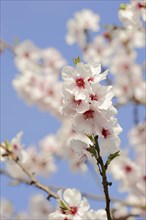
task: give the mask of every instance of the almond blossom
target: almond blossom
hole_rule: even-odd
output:
[[[108,217],[107,209],[94,210],[90,208],[89,203],[85,197],[82,197],[81,192],[75,188],[58,191],[56,199],[58,203],[57,207],[51,208],[49,201],[51,197],[47,191],[47,196],[37,194],[31,197],[28,210],[16,213],[10,201],[2,199],[0,218],[7,220],[11,219],[18,220],[42,219],[57,220],[93,220],[122,219],[135,220],[137,215],[142,219],[146,218],[145,203],[146,205],[145,194],[146,183],[145,162],[145,139],[146,123],[143,121],[135,125],[130,131],[128,135],[129,140],[128,147],[129,151],[120,149],[120,157],[119,154],[120,139],[119,136],[122,130],[115,116],[118,112],[112,103],[112,97],[117,96],[115,107],[131,102],[137,105],[145,105],[145,96],[146,82],[144,72],[145,66],[140,62],[138,57],[145,45],[146,0],[132,0],[128,3],[120,4],[118,14],[120,23],[116,25],[107,24],[104,33],[98,33],[100,18],[98,14],[87,8],[75,13],[73,18],[69,19],[67,23],[67,29],[66,42],[70,45],[77,43],[80,47],[85,64],[78,59],[74,59],[75,67],[66,65],[66,61],[60,52],[52,46],[45,49],[38,48],[32,41],[28,40],[10,45],[4,41],[0,41],[0,51],[1,55],[8,48],[15,56],[14,61],[19,73],[17,74],[12,83],[14,88],[20,97],[27,103],[31,105],[37,105],[39,109],[51,113],[60,119],[61,124],[59,129],[56,134],[48,134],[39,141],[39,146],[29,145],[26,149],[21,142],[22,132],[18,133],[10,142],[6,141],[1,144],[0,151],[0,161],[3,161],[1,174],[6,174],[12,181],[12,185],[18,185],[22,183],[33,186],[33,181],[31,182],[31,175],[37,182],[37,177],[48,177],[57,171],[56,159],[67,161],[72,172],[79,172],[83,173],[87,171],[89,163],[91,162],[97,174],[101,176],[104,193],[112,183],[108,181],[104,182],[108,171],[119,184],[117,190],[120,192],[127,192],[123,202],[118,198],[118,202],[109,198],[114,206],[108,210],[111,214],[111,218]],[[113,76],[108,77],[108,70],[101,72],[108,67]],[[63,67],[62,74],[63,82],[60,78],[60,74]],[[47,179],[47,190],[50,184]],[[108,200],[105,193],[106,201],[106,206]],[[116,154],[119,158],[115,158]]]
[[[27,103],[31,105],[35,104],[39,106],[39,108],[45,111],[51,111],[54,115],[59,117],[60,115],[60,106],[59,106],[62,101],[62,97],[57,94],[60,94],[62,86],[62,83],[56,80],[56,78],[51,75],[42,75],[36,74],[36,76],[33,72],[29,71],[26,71],[20,75],[17,76],[13,81],[13,85],[19,96],[24,99]]]
[[[37,194],[33,195],[30,199],[29,204],[29,214],[31,219],[44,219],[44,220],[48,218],[48,216],[53,210],[53,209],[49,203],[48,202],[45,196],[41,194]]]
[[[142,122],[140,123],[135,127],[132,128],[129,133],[129,140],[131,144],[134,148],[137,153],[139,152],[143,152],[145,151],[146,135],[146,122]]]
[[[123,190],[132,190],[132,188],[131,186],[135,184],[139,178],[140,173],[138,172],[140,171],[138,166],[135,162],[128,158],[128,154],[123,152],[119,158],[117,158],[112,162],[110,168],[109,166],[110,171],[114,177],[115,178],[122,181],[121,188]]]
[[[62,190],[58,191],[59,197],[59,205],[60,207],[54,212],[50,214],[49,215],[49,220],[56,220],[60,219],[65,220],[83,220],[87,218],[91,220],[102,218],[107,219],[106,216],[105,210],[99,210],[97,211],[89,210],[90,206],[86,198],[84,197],[82,198],[80,191],[74,188],[72,189],[67,189],[63,192],[63,196],[62,194]]]
[[[13,50],[15,55],[15,62],[16,66],[20,72],[13,81],[13,85],[19,96],[23,99],[29,104],[36,104],[41,110],[50,111],[58,117],[60,117],[60,104],[62,101],[61,95],[59,95],[61,90],[62,84],[59,78],[61,68],[66,64],[66,61],[58,50],[52,47],[45,49],[38,49],[31,41],[25,41],[16,45],[15,45]]]
[[[75,150],[70,147],[70,140],[75,139],[80,139],[83,141],[88,141],[89,143],[89,139],[84,135],[76,132],[72,129],[72,121],[69,119],[71,118],[68,118],[64,119],[61,126],[56,135],[48,135],[43,138],[40,142],[40,148],[42,153],[47,155],[52,154],[54,157],[59,158],[63,160],[67,160],[68,164],[69,162],[70,169],[74,172],[86,172],[87,170],[87,165],[81,160],[80,160],[75,151]]]
[[[52,47],[45,49],[40,49],[35,46],[34,43],[28,40],[25,41],[21,43],[19,43],[14,46],[15,59],[15,63],[17,67],[21,72],[28,71],[28,70],[33,72],[35,73],[34,76],[36,73],[53,74],[54,74],[54,77],[59,75],[59,72],[60,70],[66,63],[65,59],[62,56],[60,52],[56,49]]]
[[[127,27],[130,28],[135,27],[133,28],[137,29],[142,27],[142,20],[145,21],[146,21],[145,15],[146,9],[146,3],[145,1],[137,0],[139,1],[132,0],[130,4],[126,4],[121,7],[119,11],[119,16],[120,20],[124,23],[125,26],[129,26]]]
[[[10,157],[7,152],[8,149],[9,152],[13,152],[11,153],[14,154],[17,159],[22,160],[25,158],[25,150],[23,148],[23,144],[22,146],[21,140],[23,133],[24,132],[20,132],[16,135],[17,136],[13,138],[10,143],[7,141],[6,141],[0,145],[2,145],[2,147],[0,147],[0,155],[1,161],[6,161],[8,156],[10,160],[11,158],[11,154]],[[12,156],[13,158],[13,154]]]
[[[11,143],[7,142],[2,143],[2,147],[0,147],[1,151],[1,161],[5,161],[6,169],[6,170],[10,176],[19,180],[20,179],[28,180],[28,176],[16,162],[18,160],[24,168],[26,170],[31,174],[29,175],[44,176],[56,172],[57,168],[55,164],[54,159],[52,152],[49,152],[47,155],[45,152],[41,151],[38,153],[36,149],[36,147],[32,146],[25,148],[21,145],[21,140],[22,132],[21,132],[17,134],[15,138],[14,138],[9,142]],[[17,172],[13,172],[14,169]]]
[[[8,200],[4,199],[1,200],[1,205],[0,218],[4,220],[9,220],[12,215],[14,212],[14,208],[12,204],[13,203]]]
[[[92,42],[90,42],[84,51],[84,60],[87,61],[93,59],[98,63],[99,63],[103,65],[108,65],[110,60],[110,57],[112,53],[112,50],[108,45],[106,41],[103,36],[96,36]]]
[[[40,66],[42,67],[42,71],[46,74],[54,75],[54,77],[59,75],[61,68],[66,64],[66,60],[62,57],[61,53],[56,49],[52,47],[49,48],[41,50],[41,52],[39,54],[39,59],[38,57],[39,61],[37,62],[40,62]]]
[[[12,219],[17,220],[29,220],[31,219],[36,220],[40,219],[44,220],[48,219],[48,215],[52,212],[54,211],[53,207],[49,204],[45,196],[42,194],[36,193],[38,194],[32,195],[31,195],[30,199],[29,197],[28,208],[26,211],[23,211],[17,212],[10,201],[2,198],[1,203],[1,207],[0,218],[3,220],[8,220]]]
[[[145,165],[145,158],[140,157],[139,160],[133,160],[128,157],[128,152],[121,152],[121,155],[117,161],[117,158],[112,162],[110,167],[109,168],[110,171],[114,177],[116,179],[120,181],[120,184],[119,191],[125,192],[126,190],[128,193],[128,195],[126,199],[126,202],[131,204],[132,206],[136,205],[135,209],[133,206],[132,211],[132,212],[138,215],[145,216],[145,210],[140,208],[141,206],[145,206],[145,195],[146,179],[146,175],[144,167]],[[143,162],[140,161],[143,160]]]
[[[73,128],[75,131],[90,135],[99,135],[102,149],[106,149],[106,154],[103,150],[102,155],[106,155],[116,152],[120,144],[120,139],[116,136],[122,131],[116,120],[114,120],[114,116],[116,113],[116,109],[112,105],[111,100],[113,96],[112,86],[104,86],[100,85],[100,81],[102,81],[107,76],[107,70],[101,75],[101,67],[91,60],[88,64],[84,64],[81,62],[77,63],[75,68],[67,66],[63,69],[62,74],[64,80],[63,91],[63,100],[64,104],[61,112],[73,118]],[[110,146],[108,150],[108,144]]]
[[[15,57],[15,63],[17,67],[20,71],[23,71],[28,69],[35,72],[39,70],[39,66],[37,64],[38,57],[40,52],[40,49],[35,46],[34,43],[28,40],[25,41],[21,43],[17,43],[14,48],[14,52],[16,56]]]
[[[90,10],[88,9],[84,9],[79,12],[77,12],[74,14],[74,18],[70,19],[67,24],[68,32],[66,36],[66,40],[68,44],[78,43],[81,47],[85,47],[87,39],[86,38],[86,32],[91,30],[92,31],[94,32],[99,30],[99,16]]]

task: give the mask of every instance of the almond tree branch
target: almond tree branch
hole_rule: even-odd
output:
[[[10,175],[10,173],[9,173],[5,170],[4,169],[0,169],[0,174],[5,176],[17,182],[14,182],[14,185],[21,184],[32,185],[32,183],[31,182],[24,179],[19,178],[15,178]],[[135,204],[129,203],[125,201],[119,200],[121,199],[111,197],[111,202],[118,202],[122,204],[120,205],[127,206],[141,209],[146,210],[146,206],[141,206],[137,204],[137,205]],[[91,200],[96,201],[104,202],[105,200],[104,196],[99,196],[89,193],[88,193],[81,191],[82,196],[83,196]],[[47,187],[51,190],[56,191],[61,190],[59,189],[66,190],[66,187],[60,186],[56,186],[48,185],[50,186],[45,186]]]
[[[17,178],[19,179],[16,180],[20,180],[18,181],[23,182],[29,185],[33,185],[38,188],[42,190],[48,194],[48,198],[54,197],[52,198],[56,199],[60,198],[53,192],[49,189],[49,187],[39,182],[33,175],[29,173],[21,163],[16,155],[8,149],[2,145],[0,143],[0,147],[6,151],[6,156],[11,158],[23,171],[26,175],[27,176],[29,177],[29,181]],[[12,178],[10,174],[6,173],[6,175]]]
[[[108,220],[112,220],[110,209],[110,202],[111,200],[109,195],[108,186],[111,186],[112,183],[108,182],[107,178],[106,171],[102,157],[100,155],[100,149],[98,143],[98,136],[96,136],[95,138],[94,136],[95,142],[95,148],[97,152],[98,156],[97,161],[97,165],[100,166],[101,171],[100,172],[102,179],[102,183],[105,196],[106,204],[105,210],[107,214],[107,218]]]

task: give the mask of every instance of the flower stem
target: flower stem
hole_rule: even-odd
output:
[[[95,148],[97,152],[98,156],[96,159],[97,159],[97,164],[99,168],[100,166],[100,172],[102,179],[102,183],[105,197],[106,201],[106,205],[105,210],[107,215],[107,219],[109,220],[113,220],[112,219],[110,211],[110,200],[111,202],[108,189],[108,186],[110,186],[113,184],[110,182],[108,182],[106,172],[106,168],[103,161],[102,157],[100,155],[100,150],[98,142],[98,136],[97,136],[93,139],[95,139]]]

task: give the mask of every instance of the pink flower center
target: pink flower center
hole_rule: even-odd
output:
[[[74,98],[73,97],[73,102],[77,105],[79,106],[82,102],[82,100],[77,100]]]
[[[105,139],[110,135],[110,131],[107,129],[103,128],[102,131],[102,135],[103,135]]]
[[[76,85],[80,88],[85,88],[85,83],[83,78],[79,78],[77,79],[76,80]]]
[[[47,93],[49,96],[53,96],[54,95],[54,91],[50,89],[48,89]]]
[[[43,167],[46,167],[47,163],[46,161],[42,161],[41,163],[40,161],[40,165],[43,169]]]
[[[137,8],[139,9],[144,8],[144,3],[139,3],[141,2],[137,3]]]
[[[30,83],[29,81],[30,86],[36,86],[37,84],[37,80],[33,75],[30,79]]]
[[[83,113],[85,120],[87,120],[93,118],[94,118],[94,111],[90,109],[89,110]]]
[[[92,101],[95,100],[93,101],[98,101],[98,99],[97,95],[90,94],[90,97]]]
[[[100,48],[96,48],[97,55],[98,53],[99,55],[102,54],[102,49]]]
[[[127,165],[123,168],[125,168],[126,173],[128,173],[132,172],[133,169],[132,168],[130,165]]]
[[[47,215],[48,213],[49,215],[49,212],[47,208],[43,207],[41,211],[42,211],[42,213]]]
[[[49,60],[51,61],[48,61],[48,66],[52,67],[53,69],[54,65],[54,61],[53,60]]]
[[[110,41],[112,40],[112,37],[110,33],[108,32],[104,32],[103,34],[104,38]]]
[[[93,82],[94,81],[94,77],[90,77],[88,80],[88,82]]]
[[[31,156],[33,157],[31,158],[34,163],[36,162],[36,157],[35,156]]]
[[[124,85],[123,88],[124,92],[128,92],[129,89],[127,85]]]
[[[146,183],[146,174],[144,177],[143,175],[143,179]]]
[[[124,70],[129,71],[130,69],[130,67],[128,63],[125,63],[123,67],[124,67]]]
[[[13,146],[14,150],[16,150],[17,152],[18,148],[18,147],[15,143]]]
[[[29,52],[25,52],[24,55],[25,58],[29,58],[30,57],[30,53]]]
[[[70,207],[70,213],[71,215],[75,215],[77,212],[78,208],[76,207]]]

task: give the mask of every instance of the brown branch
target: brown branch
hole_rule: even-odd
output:
[[[98,143],[98,136],[96,136],[95,138],[94,136],[95,144],[95,148],[97,152],[98,155],[97,160],[97,164],[100,168],[101,171],[100,172],[102,179],[102,183],[105,196],[106,204],[105,210],[107,215],[107,219],[109,220],[113,220],[112,219],[110,211],[110,202],[111,200],[109,195],[108,186],[111,186],[112,183],[108,182],[107,178],[106,171],[102,157],[100,155],[100,149]]]
[[[30,174],[20,162],[18,158],[18,156],[17,158],[15,154],[8,149],[2,145],[0,143],[0,147],[3,148],[6,152],[7,156],[11,158],[23,171],[29,178],[29,181],[22,179],[18,179],[20,178],[16,179],[21,182],[25,182],[24,183],[29,185],[33,185],[38,188],[42,190],[47,193],[49,198],[54,197],[52,198],[58,199],[59,197],[53,192],[49,189],[49,187],[41,183],[35,178],[34,177],[32,174]],[[6,175],[14,179],[10,174],[6,173]]]
[[[0,169],[0,174],[7,176],[9,178],[13,179],[17,184],[21,184],[32,185],[32,183],[31,182],[24,179],[19,178],[15,178],[10,175],[10,173],[9,173],[5,170],[4,169]],[[120,205],[126,206],[133,207],[141,209],[145,209],[146,211],[146,206],[142,206],[126,202],[121,200],[117,198],[111,197],[111,202],[118,202],[122,204]],[[89,199],[95,201],[97,201],[104,202],[105,200],[104,196],[99,196],[89,193],[88,193],[81,191],[82,196],[84,196]],[[48,185],[50,186],[45,186],[47,187],[51,190],[56,191],[61,190],[59,189],[66,190],[66,187],[60,186],[56,186]]]

